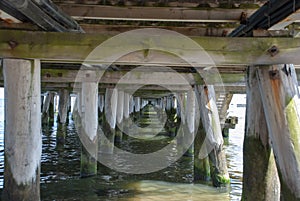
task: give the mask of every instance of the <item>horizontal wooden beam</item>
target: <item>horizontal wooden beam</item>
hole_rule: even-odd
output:
[[[160,31],[154,34],[158,30],[148,29],[146,36],[136,36],[128,35],[124,38],[119,36],[112,38],[112,36],[97,34],[59,33],[0,30],[0,58],[37,58],[43,61],[62,62],[93,62],[97,64],[110,64],[114,61],[116,64],[137,65],[157,65],[180,66],[210,66],[214,64],[219,65],[245,65],[282,64],[289,63],[300,64],[299,56],[300,52],[300,39],[296,38],[237,38],[205,37],[190,37],[198,45],[196,49],[185,44],[188,40],[172,35],[160,35]],[[95,54],[88,56],[96,47],[101,46],[100,50],[104,46],[103,42],[111,38],[111,40],[105,43],[105,49]],[[128,53],[123,55],[119,55],[118,59],[113,57],[123,52]],[[126,52],[131,49],[133,50],[140,49],[136,51]],[[204,48],[199,53],[199,47]],[[181,58],[188,58],[188,62]],[[178,52],[178,56],[173,54]]]
[[[123,71],[118,71],[88,70],[72,70],[50,69],[42,69],[41,76],[41,81],[51,83],[63,83],[86,82],[98,82],[102,84],[108,84],[131,85],[174,85],[179,86],[199,84],[203,83],[202,79],[194,73],[195,74],[189,73],[165,72],[161,72],[155,71],[154,66],[152,71],[145,71],[133,70],[129,72]]]
[[[222,36],[226,36],[226,34],[231,32],[231,31],[238,26],[235,24],[230,25],[226,24],[226,26],[219,25],[213,26],[210,24],[196,25],[198,26],[188,25],[184,26],[180,25],[174,26],[176,25],[163,25],[159,23],[153,24],[155,23],[151,23],[151,25],[145,25],[145,26],[137,24],[138,25],[110,25],[94,24],[80,23],[81,28],[87,33],[93,33],[110,34],[115,35],[123,33],[127,31],[144,28],[157,28],[171,30],[187,36],[216,36],[220,37]],[[9,27],[5,26],[7,27],[5,28],[11,28]],[[0,23],[0,27],[1,29],[1,25]]]
[[[239,22],[242,11],[248,16],[255,12],[256,9],[232,9],[210,8],[195,8],[173,7],[136,7],[132,6],[128,7],[105,6],[99,5],[65,4],[60,4],[59,7],[66,13],[76,19],[99,19],[104,20],[137,21],[143,21],[182,22],[215,22],[219,23],[224,22]]]

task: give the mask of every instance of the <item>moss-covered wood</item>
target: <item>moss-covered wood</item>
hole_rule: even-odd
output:
[[[259,90],[257,90],[258,86],[256,71],[257,69],[248,67],[247,76],[247,101],[246,120],[245,131],[244,146],[243,157],[244,161],[243,176],[243,189],[242,200],[280,200],[280,185],[275,162],[271,147],[269,143],[269,135],[263,106]]]
[[[204,129],[202,123],[200,123],[197,134],[196,134],[194,142],[194,180],[195,182],[200,181],[208,181],[211,179],[210,166],[209,158],[208,156],[204,158],[199,155],[200,150],[202,146],[205,146],[204,141],[206,134]]]
[[[202,158],[209,156],[210,162],[210,170],[212,182],[214,186],[219,187],[228,187],[230,183],[230,180],[227,168],[226,158],[223,146],[223,140],[220,122],[219,120],[219,116],[217,108],[214,87],[211,85],[206,85],[204,86],[198,86],[196,87],[198,103],[200,108],[201,121],[205,131],[206,135],[204,143],[201,147],[201,152]]]
[[[46,32],[11,31],[7,30],[0,30],[0,48],[2,57],[21,58],[40,58],[46,61],[68,61],[79,62],[85,60],[91,51],[112,36],[97,34],[56,33]],[[290,63],[299,64],[297,57],[300,46],[300,39],[294,38],[211,38],[208,41],[206,37],[192,37],[192,39],[202,47],[210,56],[216,65],[227,64],[269,64],[284,63],[283,58],[289,58]],[[192,56],[196,50],[184,46],[180,46],[178,38],[170,37],[164,37],[163,39],[153,40],[149,45],[149,41],[141,41],[137,38],[133,37],[127,45],[116,48],[111,44],[112,48],[108,48],[97,58],[92,56],[88,59],[93,60],[103,61],[103,63],[110,63],[109,56],[114,55],[118,52],[126,52],[129,48],[145,49],[145,43],[150,49],[147,58],[147,62],[145,62],[143,51],[137,51],[118,60],[118,63],[125,63],[133,65],[146,63],[185,66],[188,64],[171,53],[160,51],[151,50],[152,46],[174,51],[182,52],[186,55]],[[274,45],[279,48],[279,52],[274,58],[268,53],[268,49]],[[202,64],[207,64],[207,61],[203,60]],[[17,46],[11,46],[12,41]],[[155,58],[154,60],[148,58]]]
[[[282,188],[281,192],[284,200],[300,200],[300,164],[299,149],[300,143],[299,139],[300,133],[300,124],[299,113],[296,104],[296,99],[299,99],[298,88],[297,90],[298,84],[295,73],[295,69],[293,65],[276,65],[268,68],[262,67],[258,69],[258,81],[268,127],[276,161],[278,171]]]
[[[81,162],[80,171],[80,176],[82,177],[86,177],[93,176],[97,174],[97,159],[96,159],[88,152],[84,146],[82,146],[81,149],[81,153],[80,164]]]

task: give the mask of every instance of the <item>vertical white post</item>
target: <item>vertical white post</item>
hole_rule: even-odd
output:
[[[104,132],[106,132],[106,136],[108,136],[104,139],[101,139],[100,150],[101,153],[105,153],[109,154],[113,153],[115,137],[116,120],[117,110],[118,97],[118,93],[117,89],[112,89],[108,88],[106,89],[105,98],[105,114],[107,123],[105,126]]]
[[[41,124],[41,100],[40,96],[41,92],[40,87],[40,60],[35,60],[32,62],[28,60],[14,59],[3,59],[3,71],[5,87],[5,160],[4,181],[3,200],[7,201],[10,200],[18,201],[25,200],[40,200],[40,167],[42,147]]]
[[[81,162],[81,177],[85,177],[95,175],[97,172],[97,165],[98,143],[97,135],[98,123],[98,83],[94,82],[83,82],[81,91],[82,99],[81,105],[82,105],[81,117],[81,121],[80,138],[82,143]]]
[[[140,97],[136,97],[134,98],[135,106],[135,112],[139,112],[141,108],[141,104]]]
[[[130,95],[127,93],[125,93],[124,96],[124,111],[123,116],[124,114],[124,119],[125,119],[129,118],[130,110]]]
[[[117,107],[117,113],[116,111],[117,119],[117,124],[115,140],[118,142],[120,142],[122,140],[122,136],[123,124],[122,126],[124,107],[124,91],[118,90],[118,94]]]
[[[59,92],[59,97],[58,114],[58,119],[59,123],[64,124],[66,123],[67,119],[68,109],[69,103],[69,99],[70,95],[68,90],[66,89],[61,89]]]
[[[134,101],[134,97],[132,96],[130,96],[129,107],[129,112],[131,115],[134,111],[135,102]]]

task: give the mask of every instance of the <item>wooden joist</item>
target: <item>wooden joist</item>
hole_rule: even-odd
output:
[[[173,7],[136,7],[132,6],[128,7],[105,6],[99,5],[65,4],[59,4],[59,7],[66,13],[76,19],[98,19],[105,20],[138,21],[160,21],[187,22],[239,22],[241,14],[243,13],[249,16],[254,13],[256,9],[236,9],[208,8],[195,8]]]
[[[123,38],[119,36],[112,39],[105,46],[105,51],[101,51],[101,54],[90,55],[88,59],[91,62],[95,62],[98,64],[105,64],[113,62],[120,64],[137,65],[148,65],[191,66],[191,64],[197,66],[211,66],[213,63],[217,65],[227,65],[278,64],[291,63],[300,65],[300,61],[298,58],[300,50],[300,39],[294,38],[238,38],[190,37],[200,46],[195,49],[184,45],[187,40],[181,41],[176,37],[166,35],[162,37],[159,33],[155,35],[150,34],[157,30],[150,29],[146,32],[150,32],[148,36],[130,37]],[[38,58],[44,61],[67,62],[83,62],[93,50],[100,45],[103,49],[103,42],[112,37],[107,35],[95,34],[61,33],[18,31],[0,30],[0,57],[21,58]],[[121,53],[123,50],[125,55],[121,55],[117,60],[111,57]],[[199,59],[199,47],[204,49],[200,52],[204,59]],[[183,60],[183,58],[188,56],[190,64]],[[169,52],[153,50],[158,47],[162,50],[167,50]],[[129,49],[137,50],[127,54]],[[178,53],[181,58],[173,54]]]

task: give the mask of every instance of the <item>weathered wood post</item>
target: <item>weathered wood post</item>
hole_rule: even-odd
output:
[[[217,96],[216,100],[220,101],[217,103],[221,105],[218,105],[219,108],[220,106],[219,113],[220,121],[222,132],[223,137],[229,137],[229,128],[227,127],[225,127],[225,123],[227,116],[227,112],[229,108],[230,103],[233,97],[233,94],[231,93],[218,93]]]
[[[199,103],[200,105],[200,113],[202,124],[205,130],[206,134],[204,145],[201,146],[200,152],[198,156],[200,159],[204,159],[209,153],[210,165],[211,169],[210,172],[212,180],[214,186],[218,187],[223,186],[227,186],[230,182],[229,174],[228,173],[225,153],[223,149],[223,140],[220,123],[218,112],[215,100],[215,95],[214,88],[212,85],[204,86],[197,86],[200,99]]]
[[[55,94],[57,93],[53,92],[48,92],[52,94],[50,97],[51,98],[50,101],[48,111],[49,116],[49,120],[48,120],[50,124],[53,124],[54,123],[55,109]]]
[[[129,114],[133,114],[135,105],[134,98],[133,96],[130,96],[129,107]]]
[[[187,94],[186,107],[186,122],[187,128],[184,134],[184,137],[187,138],[194,138],[195,134],[195,122],[196,104],[196,99],[195,94],[193,89],[190,89]],[[193,157],[194,151],[194,144],[192,144],[185,154],[186,156]]]
[[[179,151],[180,152],[182,151],[182,147],[185,147],[185,138],[184,140],[185,134],[187,129],[185,128],[187,127],[186,124],[186,93],[181,92],[178,96],[179,105],[181,113],[180,115],[181,117],[181,123],[177,132],[177,148]],[[163,103],[163,99],[161,99],[162,101]],[[163,107],[162,110],[163,111],[164,111]],[[161,118],[162,120],[162,117]]]
[[[103,127],[103,124],[105,120],[104,109],[104,94],[100,94],[98,97],[98,121],[100,126]]]
[[[40,166],[42,147],[41,122],[41,100],[40,96],[41,92],[40,81],[40,60],[35,60],[33,61],[17,59],[3,59],[3,69],[5,92],[5,157],[4,180],[3,201],[23,201],[40,200]]]
[[[129,131],[131,124],[130,126],[130,122],[131,122],[129,118],[130,116],[130,95],[128,93],[124,93],[124,105],[123,118],[124,124],[123,122],[123,127],[124,131],[123,129],[125,135],[124,136],[125,138],[128,134],[128,130]]]
[[[135,121],[139,119],[140,118],[141,106],[141,101],[140,97],[134,97],[134,111],[135,111],[134,115],[134,119]]]
[[[81,119],[80,138],[82,143],[81,162],[81,177],[85,177],[90,176],[97,174],[97,166],[98,144],[97,132],[98,128],[98,82],[83,82],[82,84],[81,97],[82,95],[81,104]]]
[[[59,100],[58,111],[58,115],[57,119],[58,123],[57,131],[56,135],[57,145],[64,145],[66,134],[66,124],[68,116],[69,97],[69,91],[65,89],[60,89],[59,92]]]
[[[45,97],[44,94],[41,94],[41,112],[43,110]]]
[[[78,94],[76,94],[74,103],[72,113],[72,119],[75,120],[76,118],[77,115],[78,117],[78,98],[79,100]]]
[[[117,142],[121,142],[123,134],[122,135],[123,128],[123,124],[122,126],[123,120],[124,104],[124,91],[120,90],[118,90],[118,94],[117,107],[117,113],[116,111],[117,121],[116,133],[115,140]]]
[[[69,123],[69,118],[71,113],[72,115],[72,97],[70,91],[69,93],[69,97],[67,98],[69,98],[68,102],[67,111],[67,115],[66,122]]]
[[[100,114],[101,113],[104,111],[104,96],[105,95],[101,94],[99,96],[98,105]]]
[[[104,108],[105,114],[106,122],[103,130],[106,136],[106,139],[100,139],[100,152],[103,153],[109,154],[113,153],[114,147],[115,135],[116,119],[117,109],[118,97],[118,93],[117,89],[106,88],[105,99],[105,110]]]
[[[300,123],[299,113],[296,102],[299,98],[298,87],[298,83],[296,77],[294,65],[275,65],[273,66],[262,66],[258,69],[257,76],[258,81],[267,123],[267,125],[271,140],[281,184],[281,190],[284,200],[300,200]]]
[[[48,92],[46,96],[45,101],[43,105],[42,114],[42,123],[46,125],[47,124],[49,123],[50,119],[51,116],[51,122],[53,122],[54,118],[54,94],[55,96],[54,92]]]
[[[171,96],[167,96],[166,99],[166,110],[169,115],[169,113],[170,112],[172,105],[172,97]]]
[[[259,200],[263,201],[267,200],[278,201],[280,200],[280,184],[274,157],[273,152],[269,143],[269,135],[262,102],[259,90],[258,89],[258,82],[256,73],[257,69],[254,67],[248,67],[247,78],[247,101],[244,144],[243,159],[243,189],[242,200]]]
[[[200,119],[196,119],[198,122],[198,128],[195,134],[194,145],[194,182],[201,181],[208,181],[211,179],[210,164],[208,155],[207,151],[205,155],[201,154],[200,151],[206,150],[206,146],[205,142],[206,132],[202,123]],[[198,115],[195,117],[200,117],[201,112],[201,108],[205,107],[205,103],[201,99],[200,95],[199,90],[202,87],[196,86],[195,87],[195,93],[197,100],[198,107],[198,111],[196,111]]]

